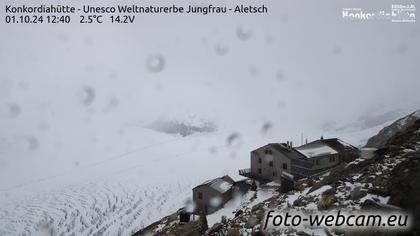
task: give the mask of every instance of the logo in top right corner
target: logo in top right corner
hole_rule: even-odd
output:
[[[412,4],[407,5],[397,4],[393,4],[391,8],[391,13],[392,11],[391,17],[391,21],[394,22],[416,22],[416,9],[414,5]]]
[[[343,8],[342,13],[342,18],[346,20],[360,21],[375,20],[387,20],[392,22],[411,23],[416,22],[416,8],[414,4],[392,4],[390,10],[378,9],[380,10],[368,10],[360,8]]]

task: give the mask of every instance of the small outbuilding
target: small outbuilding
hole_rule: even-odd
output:
[[[198,214],[200,213],[209,214],[221,208],[227,201],[231,200],[233,193],[234,185],[235,181],[227,175],[221,177],[209,180],[193,188],[193,200],[195,204],[195,213]]]
[[[291,174],[285,171],[283,171],[281,175],[281,181],[280,192],[285,193],[294,189],[294,176]]]

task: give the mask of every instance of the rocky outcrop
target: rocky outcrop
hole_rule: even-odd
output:
[[[330,189],[322,193],[321,198],[318,202],[317,205],[318,209],[321,210],[326,210],[330,208],[337,200],[335,196],[336,190],[333,188]]]
[[[350,199],[354,201],[364,197],[367,195],[367,191],[360,188],[362,187],[359,186],[357,187],[355,187],[353,191],[351,191],[350,195]]]
[[[408,127],[412,126],[416,120],[420,119],[420,110],[417,111],[412,113],[404,117],[399,119],[390,125],[384,128],[376,135],[370,138],[365,146],[365,147],[380,148],[384,146],[389,140],[389,139],[395,135],[399,132],[403,131]]]

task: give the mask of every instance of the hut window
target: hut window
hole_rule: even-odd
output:
[[[269,164],[270,167],[273,167],[273,161],[270,161]]]
[[[265,154],[272,154],[272,150],[268,149],[266,149],[265,152]]]
[[[333,156],[331,157],[330,158],[330,162],[335,162],[335,157]]]
[[[315,164],[318,165],[320,164],[319,160],[315,160]]]
[[[287,163],[283,163],[283,169],[286,170],[287,170]]]
[[[198,199],[203,199],[203,193],[202,192],[198,192]]]
[[[259,175],[260,174],[262,174],[262,171],[260,167],[258,170]]]
[[[258,163],[261,164],[262,163],[262,159],[260,158],[258,158]]]

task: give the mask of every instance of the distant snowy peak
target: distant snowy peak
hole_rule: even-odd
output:
[[[193,134],[193,133],[212,132],[216,131],[216,125],[210,121],[200,120],[200,123],[196,122],[172,120],[161,119],[156,121],[143,127],[150,129],[160,132],[170,134],[178,134],[184,137]]]
[[[401,118],[394,122],[390,125],[380,130],[378,134],[370,138],[365,146],[366,147],[380,148],[381,147],[385,145],[390,138],[398,132],[404,130],[409,126],[413,124],[416,120],[420,119],[420,110],[418,110],[402,118]]]

